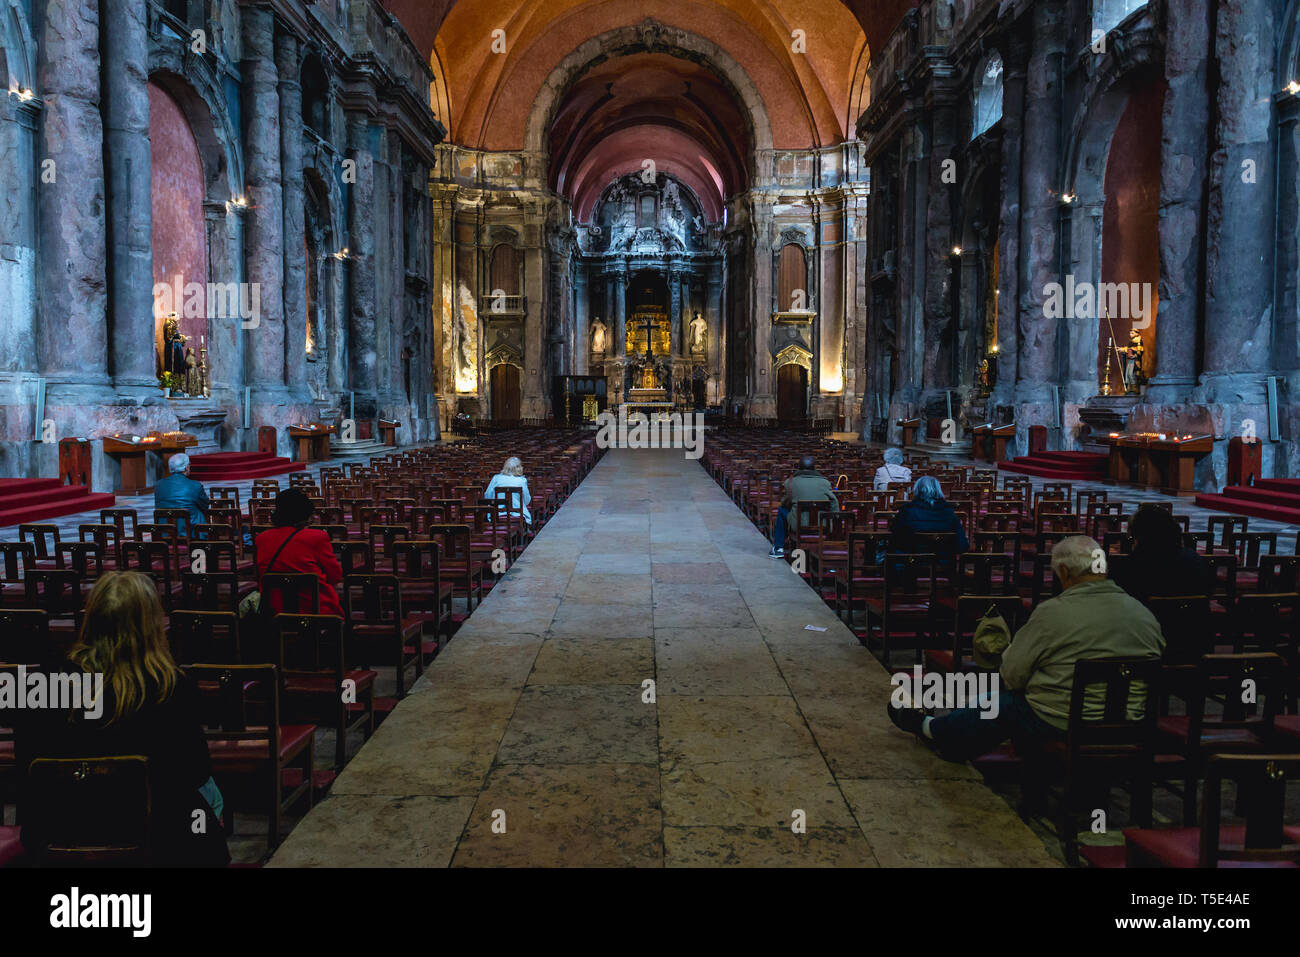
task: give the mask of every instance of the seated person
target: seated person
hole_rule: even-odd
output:
[[[314,507],[307,495],[297,488],[290,488],[278,492],[272,517],[273,528],[259,534],[255,543],[259,581],[267,573],[285,574],[308,573],[317,575],[319,579],[320,614],[342,616],[343,612],[336,589],[343,579],[342,569],[326,530],[308,527],[314,512]],[[272,592],[270,598],[273,611],[279,614],[282,610],[281,595]]]
[[[209,751],[200,715],[198,691],[174,663],[164,631],[164,614],[154,581],[139,572],[107,572],[99,577],[87,600],[81,628],[61,670],[64,674],[80,672],[103,677],[102,694],[95,707],[74,710],[38,709],[20,712],[15,743],[19,768],[38,758],[68,758],[142,755],[148,759],[150,788],[152,864],[164,866],[224,866],[230,861],[220,817],[224,800],[211,777]],[[23,843],[36,855],[46,846],[45,825],[26,781],[19,782]],[[208,821],[205,833],[195,834],[196,811]]]
[[[1129,523],[1129,532],[1134,542],[1131,552],[1125,556],[1118,556],[1110,563],[1110,577],[1128,593],[1144,603],[1155,596],[1212,595],[1215,585],[1213,571],[1195,549],[1184,547],[1182,529],[1169,511],[1151,504],[1145,504],[1139,507]]]
[[[510,512],[516,517],[522,517],[525,524],[531,526],[531,514],[527,506],[532,499],[520,458],[512,456],[506,460],[501,471],[492,478],[484,494],[484,498],[495,504],[497,489],[518,488],[522,489],[522,513],[517,510]]]
[[[1060,596],[1041,602],[1001,656],[1000,676],[1002,687],[996,710],[966,707],[940,717],[927,716],[913,706],[896,707],[893,697],[887,710],[893,724],[930,742],[943,757],[960,763],[990,751],[1011,737],[1023,753],[1044,742],[1065,741],[1076,661],[1109,657],[1161,657],[1165,644],[1159,624],[1148,610],[1107,577],[1097,564],[1105,559],[1098,543],[1085,536],[1073,536],[1060,541],[1052,550],[1051,566],[1063,589]],[[1085,700],[1084,719],[1100,719],[1104,706],[1100,689],[1095,699]],[[1135,684],[1129,704],[1131,718],[1140,716],[1144,700]]]
[[[944,497],[940,483],[932,476],[923,476],[914,483],[911,499],[900,507],[891,524],[890,551],[898,553],[923,553],[933,551],[933,545],[916,537],[921,533],[955,533],[955,553],[968,551],[969,542],[960,518]],[[942,560],[953,561],[955,554],[948,552],[939,556]]]
[[[170,474],[155,484],[155,509],[174,508],[186,508],[189,512],[188,522],[178,523],[179,533],[189,538],[191,526],[207,521],[209,501],[202,484],[188,477],[190,458],[185,452],[171,456],[168,465]]]
[[[885,451],[883,457],[884,465],[876,471],[872,488],[876,491],[886,491],[890,482],[912,482],[912,471],[902,464],[903,460],[902,450],[897,448],[890,448]]]
[[[797,534],[799,530],[799,518],[795,503],[806,502],[830,501],[832,511],[839,511],[839,505],[831,482],[815,470],[815,462],[811,456],[804,456],[800,462],[800,468],[785,482],[785,493],[773,531],[773,543],[768,557],[777,558],[784,557],[784,544],[788,525],[792,533]]]

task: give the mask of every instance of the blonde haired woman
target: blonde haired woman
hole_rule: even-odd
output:
[[[152,820],[153,862],[170,866],[223,865],[230,861],[219,818],[222,800],[212,779],[207,743],[199,713],[198,692],[174,663],[165,634],[163,612],[154,580],[138,572],[103,573],[88,596],[81,628],[64,666],[103,677],[102,699],[90,710],[30,712],[30,722],[16,729],[20,768],[37,758],[76,758],[143,754],[149,761]],[[23,843],[39,855],[43,845],[38,809],[30,807],[23,814]],[[204,834],[193,833],[196,811],[210,821]]]
[[[484,494],[485,499],[495,504],[498,489],[521,488],[522,511],[510,509],[510,514],[522,518],[525,523],[531,526],[532,519],[528,506],[531,500],[531,496],[521,460],[512,456],[506,460],[501,471],[493,477]]]

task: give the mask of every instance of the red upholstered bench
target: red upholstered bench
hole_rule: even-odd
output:
[[[25,852],[20,840],[20,828],[0,826],[0,868],[10,867],[19,862],[24,856]]]

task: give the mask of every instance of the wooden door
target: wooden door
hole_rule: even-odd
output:
[[[521,407],[520,370],[515,366],[505,363],[500,363],[491,370],[492,414],[493,420],[499,422],[513,422],[519,420]]]
[[[808,371],[795,363],[788,363],[779,369],[777,375],[777,417],[783,422],[807,418],[807,403]]]

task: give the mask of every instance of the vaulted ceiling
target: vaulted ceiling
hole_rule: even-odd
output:
[[[803,149],[833,145],[852,135],[855,81],[859,86],[870,48],[881,46],[913,0],[383,0],[439,74],[437,96],[451,143],[482,150],[527,149],[530,119],[538,102],[550,103],[545,143],[530,145],[550,150],[550,185],[573,200],[580,217],[614,176],[640,169],[646,158],[691,186],[714,215],[725,198],[744,187],[758,109],[773,149]],[[573,71],[573,54],[586,43],[648,20],[697,38],[717,56],[685,55],[679,50],[631,49],[599,53]],[[795,50],[797,30],[804,49]]]

